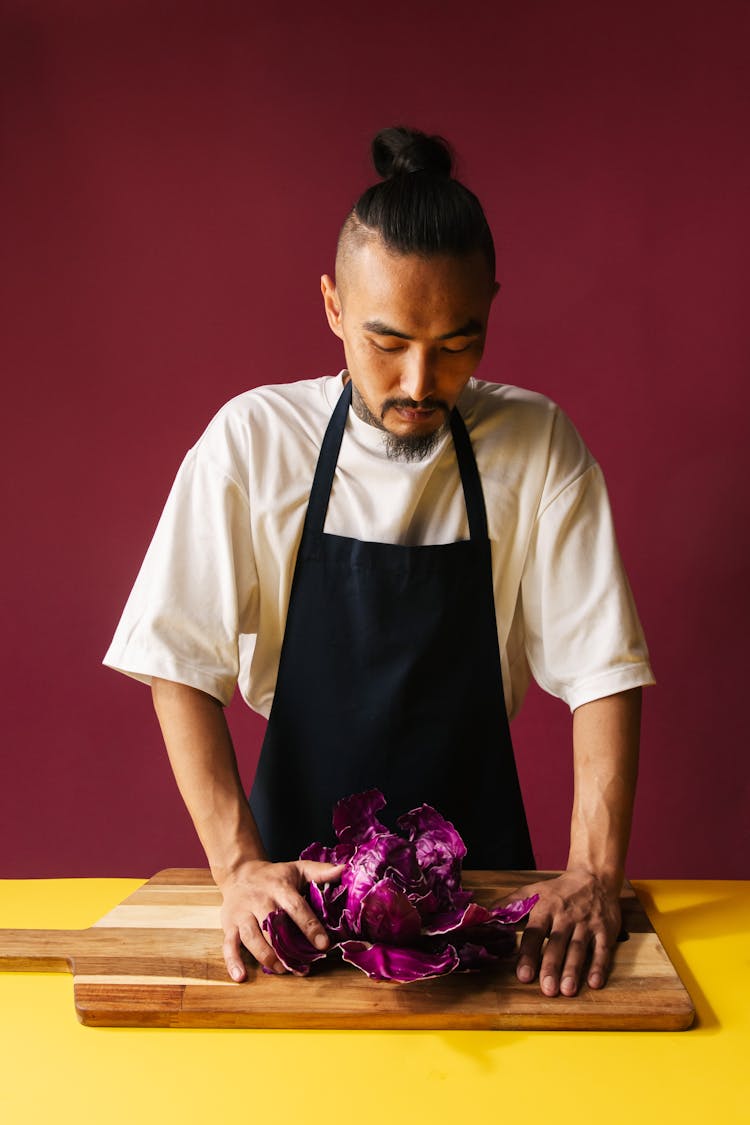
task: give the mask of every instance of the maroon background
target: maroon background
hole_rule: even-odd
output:
[[[748,201],[748,6],[744,3],[477,3],[441,20],[433,3],[361,5],[359,10],[281,5],[258,16],[246,2],[5,2],[1,34],[3,287],[3,671],[0,875],[147,875],[162,866],[203,862],[172,780],[145,688],[99,666],[178,464],[220,403],[251,385],[330,373],[342,366],[339,344],[324,327],[318,275],[331,270],[336,231],[352,200],[371,179],[367,145],[376,129],[398,121],[441,132],[456,143],[462,176],[482,197],[498,243],[501,291],[482,375],[543,390],[565,406],[605,468],[625,557],[660,681],[646,696],[641,780],[629,870],[637,876],[747,877],[747,744],[743,709],[747,616]],[[571,764],[567,710],[534,690],[514,731],[540,866],[559,866],[565,859]],[[263,724],[235,700],[232,719],[248,786]]]

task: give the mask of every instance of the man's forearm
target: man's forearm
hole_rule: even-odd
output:
[[[329,944],[328,935],[302,893],[309,881],[327,882],[341,877],[342,865],[305,861],[269,862],[241,783],[236,758],[222,706],[214,698],[195,689],[166,680],[154,679],[152,685],[153,700],[177,783],[209,861],[213,876],[222,893],[220,920],[224,933],[223,954],[229,975],[236,983],[248,978],[242,947],[251,953],[267,971],[285,972],[261,927],[272,911],[283,909],[311,943],[324,950]]]
[[[538,895],[523,935],[517,966],[518,979],[530,983],[538,971],[543,994],[574,996],[584,975],[589,987],[598,989],[605,985],[621,920],[619,900],[630,833],[638,760],[641,696],[639,688],[584,704],[574,712],[573,729],[575,793],[571,827],[571,840],[567,869],[558,877],[528,885],[520,893]]]
[[[571,837],[568,869],[583,869],[597,876],[608,887],[618,893],[623,879],[625,858],[629,841],[638,765],[641,707],[641,689],[637,688],[582,705],[575,711],[573,719],[574,769],[574,803],[571,822]]]
[[[223,709],[219,702],[207,694],[182,684],[155,678],[152,683],[152,697],[176,781],[206,854],[214,878],[219,883],[246,861],[265,858],[263,844],[243,790],[231,737]]]

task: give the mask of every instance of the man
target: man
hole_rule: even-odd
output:
[[[529,667],[542,685],[567,701],[573,712],[575,795],[567,869],[560,878],[523,889],[540,895],[524,934],[516,973],[523,982],[538,976],[545,995],[576,994],[585,968],[589,987],[604,986],[620,922],[618,900],[630,827],[637,764],[641,686],[652,679],[643,638],[617,552],[601,473],[566,418],[542,396],[476,380],[496,285],[493,241],[477,198],[451,176],[451,157],[443,141],[398,128],[376,136],[372,154],[383,181],[365,192],[343,225],[334,276],[321,278],[328,326],[343,342],[347,366],[340,376],[256,389],[226,405],[184,461],[105,663],[149,682],[173,770],[223,897],[224,958],[233,980],[245,979],[242,944],[266,967],[283,972],[260,927],[267,913],[282,907],[320,949],[328,939],[302,895],[306,881],[336,879],[342,868],[293,859],[307,843],[328,838],[333,803],[352,792],[380,787],[395,814],[427,801],[453,821],[468,844],[468,866],[533,869],[534,863],[507,723],[525,691]],[[245,798],[223,709],[238,681],[248,702],[270,718],[250,803]]]

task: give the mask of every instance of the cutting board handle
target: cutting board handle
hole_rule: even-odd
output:
[[[63,972],[72,971],[75,951],[80,944],[82,931],[70,930],[0,929],[0,971]]]

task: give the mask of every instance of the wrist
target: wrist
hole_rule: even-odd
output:
[[[260,839],[251,838],[237,844],[233,847],[225,850],[221,853],[208,856],[208,863],[212,877],[217,886],[240,881],[252,875],[260,867],[269,862]]]
[[[247,805],[236,808],[230,804],[229,809],[219,811],[203,825],[196,821],[196,827],[207,857],[212,876],[217,885],[236,878],[250,865],[258,865],[268,860],[263,842]]]
[[[210,864],[211,875],[217,886],[222,887],[228,884],[242,881],[252,876],[261,868],[271,862],[263,856],[251,857],[246,857],[229,864]]]
[[[592,882],[606,894],[613,897],[619,897],[621,892],[624,879],[624,868],[611,864],[596,864],[571,855],[566,866],[566,874],[576,876],[588,882]]]

